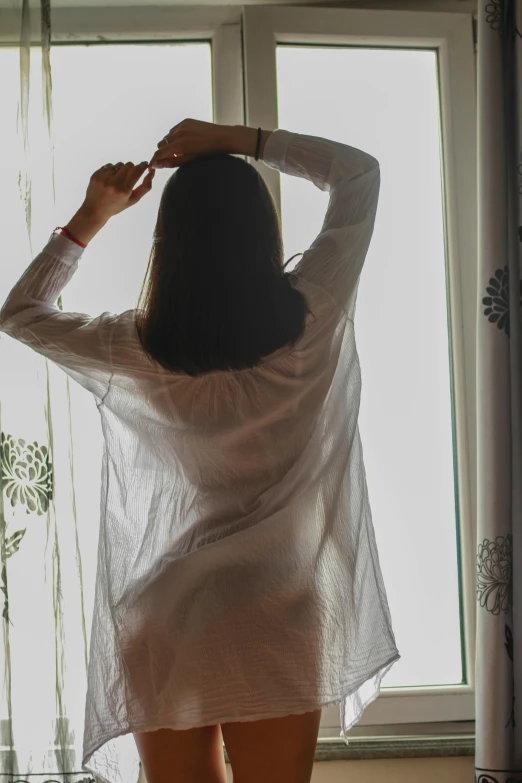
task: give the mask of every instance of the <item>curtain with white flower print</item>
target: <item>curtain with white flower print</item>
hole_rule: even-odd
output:
[[[101,439],[96,431],[97,413],[89,395],[77,387],[57,366],[3,332],[0,339],[0,658],[0,783],[76,783],[93,780],[81,767],[87,669],[99,519],[99,479],[101,460]],[[51,13],[50,0],[42,0],[40,8],[30,8],[29,0],[16,0],[1,18],[15,22],[21,38],[14,42],[13,62],[19,65],[19,85],[11,105],[2,107],[2,136],[8,147],[2,150],[2,174],[0,185],[2,220],[2,257],[0,275],[0,305],[59,223],[54,211],[54,182],[50,48]],[[83,464],[84,444],[94,457],[92,466]]]
[[[521,326],[522,262],[522,0],[478,0],[477,84],[478,176],[478,297],[477,328],[477,527],[476,728],[475,783],[522,783],[522,330]]]

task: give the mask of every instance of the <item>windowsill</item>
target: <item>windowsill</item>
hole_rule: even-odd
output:
[[[354,727],[349,736],[349,746],[337,736],[324,736],[333,734],[332,730],[321,729],[316,748],[315,762],[388,758],[423,758],[475,756],[474,722],[460,722],[451,729],[451,724],[399,725],[395,727],[388,726]],[[225,747],[225,763],[229,763]]]
[[[344,741],[339,739],[319,739],[316,748],[315,761],[346,760],[387,758],[417,758],[475,756],[475,737],[467,734],[432,737],[422,736],[391,736],[364,738],[350,740],[350,745],[346,745]]]

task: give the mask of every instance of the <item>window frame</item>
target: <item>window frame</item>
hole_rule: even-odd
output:
[[[476,618],[474,556],[476,549],[476,383],[475,379],[477,274],[476,95],[472,14],[409,11],[247,6],[243,10],[243,40],[245,87],[245,125],[270,129],[278,128],[276,58],[276,44],[330,44],[371,47],[424,48],[437,51],[441,117],[443,199],[450,342],[453,381],[452,396],[456,461],[455,472],[458,499],[457,532],[460,557],[459,586],[464,647],[463,668],[467,681],[464,685],[415,688],[382,688],[379,698],[367,707],[352,736],[368,735],[380,728],[408,724],[408,734],[415,724],[475,721],[474,681],[475,635]],[[336,705],[323,709],[320,737],[340,730],[339,709]],[[281,213],[280,173],[254,161],[263,175]]]
[[[472,14],[294,7],[232,6],[130,6],[122,7],[58,7],[52,10],[52,43],[120,43],[170,41],[210,41],[212,46],[212,79],[215,123],[231,125],[244,124],[271,130],[277,128],[276,71],[275,51],[277,43],[308,43],[374,46],[421,47],[438,50],[443,172],[445,187],[444,213],[455,425],[456,475],[459,502],[458,527],[462,612],[464,629],[466,685],[419,688],[383,688],[380,697],[368,707],[350,735],[354,737],[406,734],[425,733],[430,723],[435,734],[454,725],[460,731],[468,729],[474,719],[475,599],[476,503],[476,344],[475,327],[477,292],[476,71],[473,44],[473,19]],[[0,46],[18,44],[20,33],[20,11],[2,8]],[[319,739],[340,736],[339,705],[323,709]],[[279,172],[251,159],[265,178],[280,211]],[[40,44],[40,14],[31,14],[31,41]]]
[[[110,43],[154,42],[207,41],[211,42],[212,62],[212,81],[214,112],[213,121],[219,124],[235,125],[242,124],[244,119],[241,41],[241,7],[227,6],[200,6],[194,7],[170,6],[89,7],[85,6],[65,7],[53,8],[51,44],[92,42],[97,44]],[[0,10],[1,26],[0,45],[18,45],[20,38],[20,10]],[[40,21],[38,12],[31,13],[31,41],[40,45]]]

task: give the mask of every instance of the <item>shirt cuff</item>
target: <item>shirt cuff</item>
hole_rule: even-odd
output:
[[[269,136],[265,144],[263,155],[263,162],[272,167],[283,168],[286,160],[287,151],[290,144],[297,134],[283,129],[275,129]]]
[[[44,248],[42,252],[71,264],[79,260],[85,249],[61,233],[53,233],[50,237],[48,243]]]

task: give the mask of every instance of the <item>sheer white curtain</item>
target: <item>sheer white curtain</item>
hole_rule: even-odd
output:
[[[94,589],[93,551],[96,547],[99,519],[99,462],[101,458],[95,407],[86,395],[79,395],[63,372],[36,353],[4,334],[0,334],[0,525],[2,629],[0,695],[0,774],[25,780],[74,782],[89,777],[80,770],[91,614]],[[15,0],[20,23],[20,45],[4,53],[16,63],[18,79],[8,82],[16,91],[2,107],[1,126],[3,142],[0,206],[2,217],[2,259],[0,275],[0,305],[34,257],[41,251],[59,220],[55,210],[52,100],[50,56],[50,0],[41,0],[41,8],[30,8],[28,0]],[[72,439],[85,442],[91,465],[79,465]],[[79,502],[76,491],[88,482]]]

